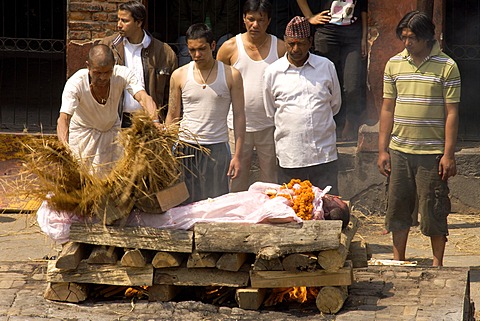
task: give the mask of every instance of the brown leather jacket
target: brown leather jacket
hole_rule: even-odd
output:
[[[145,90],[153,99],[156,103],[158,108],[164,107],[160,113],[163,118],[166,116],[168,100],[170,76],[177,67],[178,64],[176,55],[169,45],[155,38],[146,31],[152,40],[150,44],[147,48],[143,48],[141,53],[144,75]],[[116,64],[125,65],[123,37],[118,34],[101,39],[99,43],[107,45],[112,48],[115,56]],[[119,111],[123,111],[123,98],[119,107]]]

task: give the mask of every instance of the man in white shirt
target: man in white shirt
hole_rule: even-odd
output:
[[[313,185],[323,188],[330,185],[332,194],[338,194],[336,132],[336,127],[333,116],[339,112],[341,105],[341,91],[334,64],[328,59],[308,53],[312,43],[310,26],[306,18],[297,16],[290,21],[286,28],[284,40],[287,50],[287,54],[266,68],[264,76],[264,101],[267,115],[274,118],[275,126],[275,141],[276,153],[279,164],[279,181],[287,183],[293,178],[305,180],[310,180]]]
[[[170,75],[177,67],[177,59],[175,54],[168,44],[162,42],[143,29],[146,18],[146,8],[140,1],[129,1],[119,5],[117,26],[118,30],[118,34],[103,39],[99,42],[110,46],[114,53],[117,64],[124,65],[133,71],[140,83],[154,100],[157,106],[157,109],[161,109],[160,116],[163,120],[166,115],[166,111],[161,108],[168,104],[168,99]],[[131,127],[132,113],[142,108],[129,93],[125,92],[119,107],[122,119],[122,127]]]
[[[106,174],[110,168],[120,155],[116,142],[120,121],[117,107],[125,89],[140,105],[150,116],[154,122],[158,122],[158,116],[155,104],[153,100],[138,82],[133,72],[124,66],[114,65],[114,56],[108,46],[100,44],[94,46],[90,49],[86,68],[78,71],[67,80],[62,96],[62,104],[57,124],[57,134],[60,141],[69,147],[75,156],[90,170],[98,174]]]

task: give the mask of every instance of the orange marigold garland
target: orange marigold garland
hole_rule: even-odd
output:
[[[311,182],[308,180],[301,181],[300,179],[292,179],[289,183],[282,186],[279,188],[284,190],[288,189],[293,191],[293,195],[280,193],[277,195],[282,197],[289,198],[292,202],[291,207],[295,212],[297,216],[304,220],[312,220],[313,202],[315,195],[313,191]]]

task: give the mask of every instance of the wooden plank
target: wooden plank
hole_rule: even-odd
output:
[[[176,295],[180,292],[181,288],[181,287],[176,286],[172,285],[165,285],[155,284],[149,287],[148,288],[148,301],[152,302],[157,301],[161,301],[163,302],[170,301],[175,298]]]
[[[115,264],[118,260],[117,248],[116,248],[112,246],[96,245],[93,249],[88,258],[87,261],[88,264]]]
[[[266,247],[271,247],[276,248],[272,257],[291,253],[308,252],[335,249],[339,248],[341,229],[341,221],[334,220],[330,221],[321,220],[323,221],[305,221],[301,224],[294,223],[282,224],[256,224],[234,223],[196,223],[194,229],[196,251],[205,252],[223,252],[246,253],[256,253]]]
[[[185,254],[172,252],[157,252],[152,260],[152,264],[154,268],[176,267],[181,265],[185,258]]]
[[[218,260],[221,254],[219,253],[201,253],[194,250],[190,255],[188,258],[187,264],[187,268],[200,268],[215,267]]]
[[[342,231],[340,241],[340,246],[336,249],[323,251],[319,252],[318,257],[318,262],[320,266],[324,269],[328,271],[337,271],[343,267],[349,251],[350,244],[358,228],[358,220],[355,216],[351,215],[350,221],[347,227]]]
[[[247,260],[248,254],[246,253],[224,253],[218,260],[216,264],[216,267],[221,270],[230,271],[238,271],[245,262]]]
[[[320,312],[327,314],[334,314],[338,312],[343,306],[348,296],[348,291],[346,286],[338,286],[334,287],[330,286],[326,286],[321,288],[317,296],[316,301],[316,305]]]
[[[76,270],[62,270],[55,267],[56,262],[52,260],[48,262],[47,277],[47,282],[70,282],[83,283],[104,284],[124,286],[151,286],[153,281],[153,266],[149,265],[143,268],[135,268],[123,267],[119,264],[113,265],[94,265],[88,264],[85,260],[81,262]]]
[[[263,302],[266,294],[266,289],[259,289],[248,288],[244,289],[236,289],[235,299],[239,307],[239,308],[247,310],[258,310]]]
[[[154,273],[154,284],[160,284],[186,286],[215,286],[238,287],[244,287],[248,285],[249,278],[248,267],[242,267],[239,272],[224,271],[214,268],[203,268],[189,269],[185,267],[178,268],[172,268],[156,269]]]
[[[350,261],[349,264],[345,267],[335,272],[328,272],[324,270],[319,270],[308,272],[271,271],[250,271],[251,288],[279,288],[305,286],[309,287],[324,286],[339,286],[352,284],[353,280],[353,271]]]
[[[88,225],[84,223],[72,223],[70,230],[70,240],[83,243],[121,247],[145,249],[161,251],[187,253],[191,253],[193,246],[193,232],[189,231],[168,229],[160,229],[148,227],[125,227],[105,226],[97,224],[93,225]]]
[[[74,303],[78,303],[86,300],[88,296],[88,285],[83,284],[71,283],[67,282],[55,283],[49,282],[46,290],[44,294],[44,298],[48,300],[67,302]]]
[[[185,182],[180,182],[180,183],[164,189],[155,194],[158,201],[160,207],[162,211],[166,211],[180,204],[184,201],[188,199],[189,193]]]
[[[76,269],[81,260],[87,257],[91,247],[87,244],[80,243],[74,242],[68,242],[63,245],[60,254],[56,262],[56,267],[60,269],[70,270],[72,269]]]

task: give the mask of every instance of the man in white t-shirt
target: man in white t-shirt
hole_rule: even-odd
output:
[[[250,169],[254,149],[256,150],[260,171],[260,182],[277,183],[277,165],[275,153],[274,132],[274,123],[272,118],[266,116],[262,93],[263,81],[263,75],[265,68],[285,54],[286,50],[283,41],[266,32],[271,20],[271,3],[267,0],[247,0],[244,5],[243,14],[244,23],[247,31],[227,41],[219,50],[217,59],[238,69],[242,75],[244,87],[246,126],[246,133],[243,151],[240,159],[244,169],[238,177],[233,180],[231,186],[231,192],[246,191],[250,184]],[[230,111],[228,120],[229,132],[229,141],[232,153],[236,152],[233,131],[233,121],[232,112]]]
[[[154,122],[159,123],[157,110],[154,102],[139,83],[133,72],[124,66],[114,65],[114,55],[108,46],[100,44],[92,47],[88,53],[87,68],[79,70],[67,80],[62,96],[62,104],[57,124],[57,134],[60,141],[69,146],[74,155],[93,172],[104,174],[119,157],[119,152],[115,142],[120,126],[120,120],[117,107],[124,91],[128,91],[140,105],[151,117]]]

